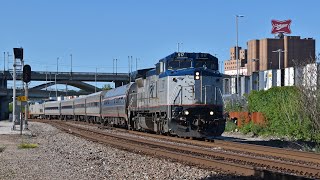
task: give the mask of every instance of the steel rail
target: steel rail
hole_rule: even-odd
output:
[[[69,124],[61,124],[56,122],[50,121],[52,122],[45,122],[57,127],[57,128],[69,133],[78,135],[85,138],[95,142],[101,142],[105,144],[114,146],[119,147],[123,149],[134,151],[146,154],[160,156],[188,163],[189,164],[195,164],[200,165],[204,168],[208,168],[217,169],[229,172],[229,173],[233,173],[246,176],[258,176],[256,175],[262,176],[264,172],[263,170],[255,169],[255,168],[216,160],[199,157],[182,153],[174,152],[166,150],[161,149],[160,150],[158,146],[154,147],[149,147],[143,146],[135,141],[132,141],[125,138],[120,138],[110,134],[95,132],[86,128],[76,127]],[[130,142],[118,141],[114,141],[115,137],[116,138],[128,141]]]
[[[156,142],[143,139],[138,139],[133,137],[129,137],[120,135],[116,135],[104,132],[95,132],[95,133],[119,139],[127,140],[131,141],[135,143],[140,143],[147,144],[153,146],[159,146],[164,147],[168,149],[174,149],[178,151],[183,151],[188,152],[192,154],[199,154],[216,158],[228,161],[235,161],[245,163],[250,163],[256,166],[265,167],[270,168],[277,171],[282,170],[290,173],[294,173],[302,176],[315,177],[320,178],[320,168],[307,166],[299,164],[294,163],[290,163],[277,160],[266,159],[266,158],[255,157],[244,155],[239,156],[239,155],[234,154],[226,152],[219,152],[210,150],[202,149],[198,147],[193,147],[187,146],[189,147],[178,145],[170,144],[163,142]],[[86,128],[77,126],[76,128],[86,131],[93,131]],[[67,125],[73,127],[73,125]]]
[[[188,143],[196,145],[204,146],[209,147],[220,147],[224,149],[239,151],[243,151],[252,153],[256,154],[267,155],[275,157],[291,159],[292,160],[296,160],[308,162],[316,163],[320,164],[320,154],[308,152],[304,152],[295,150],[289,150],[281,148],[270,147],[266,146],[250,144],[248,144],[237,142],[231,142],[220,140],[214,139],[214,142],[194,141],[191,142],[189,139],[185,139],[167,136],[161,136],[153,134],[148,134],[135,131],[131,131],[125,130],[127,132],[132,134],[148,136],[151,137],[164,139],[171,140],[178,142]]]

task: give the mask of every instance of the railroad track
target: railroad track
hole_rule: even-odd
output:
[[[173,141],[177,142],[186,143],[194,145],[207,147],[220,148],[227,150],[231,150],[237,152],[243,152],[250,153],[258,155],[267,156],[271,156],[275,159],[277,158],[290,161],[294,161],[296,162],[301,161],[301,163],[314,163],[310,165],[320,166],[320,154],[310,152],[306,152],[294,150],[290,150],[281,148],[277,148],[259,145],[249,144],[238,142],[233,142],[215,139],[214,138],[213,142],[198,141],[182,138],[178,138],[167,136],[161,136],[153,134],[148,134],[141,132],[133,131],[129,131],[121,129],[119,131],[126,131],[131,134],[140,135],[146,136],[154,138],[159,138]]]
[[[160,156],[192,164],[200,165],[201,167],[217,169],[240,175],[264,177],[264,178],[268,179],[276,177],[290,176],[289,174],[295,174],[293,175],[313,178],[320,178],[320,167],[311,167],[296,163],[292,163],[258,157],[255,157],[247,155],[241,155],[232,153],[213,151],[212,149],[194,146],[183,146],[165,142],[158,142],[142,139],[115,134],[108,133],[97,129],[87,128],[72,124],[59,121],[44,121],[55,126],[64,131],[80,136],[84,137],[90,140],[115,146],[119,148],[151,155]],[[156,139],[160,137],[177,141],[185,141],[190,142],[185,139],[181,139],[163,136],[158,136],[151,134],[142,133],[146,136],[156,136]],[[208,146],[208,144],[216,144],[198,141],[192,141],[192,144],[197,144],[203,146]],[[128,131],[133,134],[142,134],[138,132]]]

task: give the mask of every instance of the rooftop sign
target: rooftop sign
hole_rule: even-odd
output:
[[[288,20],[281,21],[277,20],[273,20],[271,21],[272,25],[272,32],[271,32],[272,34],[281,33],[291,34],[291,28],[290,30],[291,21],[290,19]]]

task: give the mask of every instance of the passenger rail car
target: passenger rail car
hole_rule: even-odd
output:
[[[222,87],[222,76],[218,71],[218,59],[207,53],[178,53],[176,52],[160,60],[153,69],[138,70],[132,77],[135,81],[126,85],[107,91],[103,91],[66,101],[46,102],[44,105],[44,111],[43,116],[49,119],[70,119],[93,122],[98,122],[107,125],[115,125],[136,130],[164,133],[186,137],[198,137],[219,136],[223,133],[225,126],[225,120],[223,117],[223,103],[221,91]],[[33,110],[34,112],[35,105],[29,105]],[[42,116],[38,113],[33,113],[34,116]]]

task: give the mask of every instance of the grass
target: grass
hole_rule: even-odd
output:
[[[237,125],[233,122],[231,121],[227,121],[226,124],[225,131],[228,132],[233,132],[237,129]]]
[[[18,148],[22,149],[37,148],[38,146],[38,144],[26,143],[23,143],[19,144]]]

